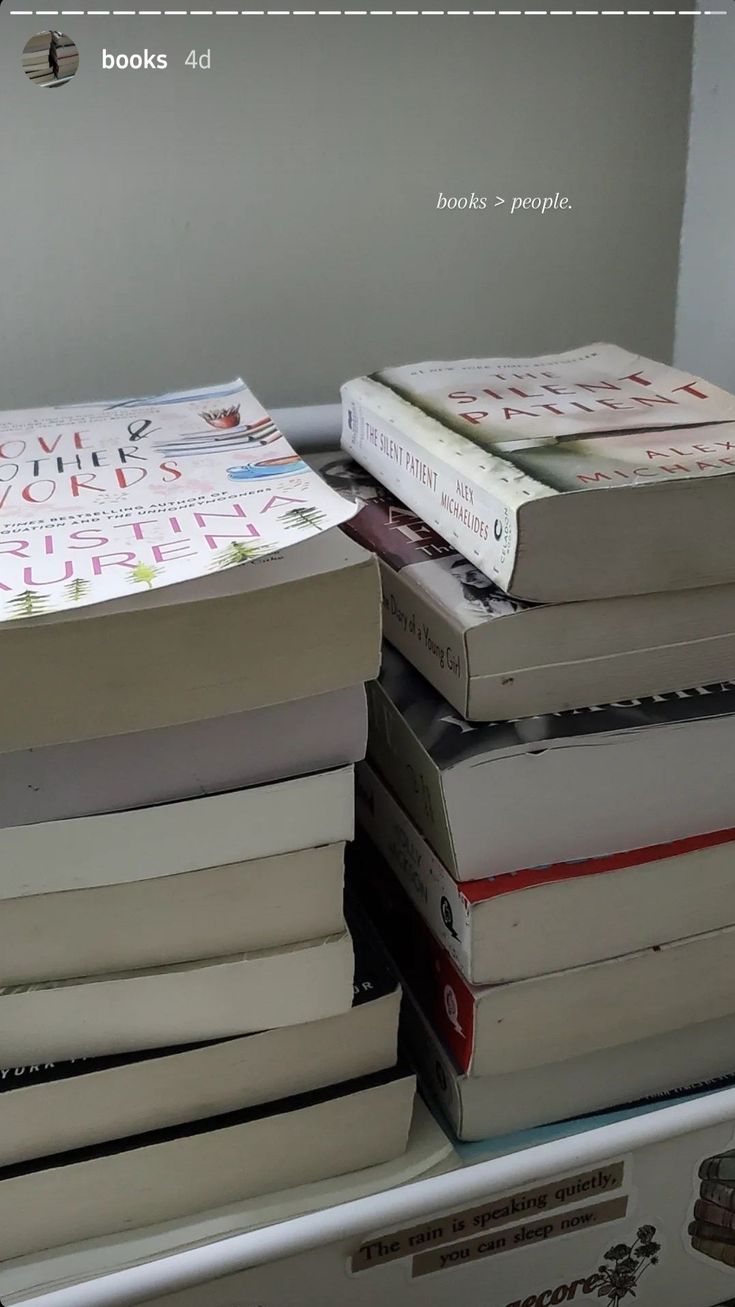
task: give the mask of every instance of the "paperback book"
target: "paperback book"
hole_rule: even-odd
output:
[[[368,940],[354,910],[350,912],[350,925],[356,949],[352,1007],[334,1015],[234,1038],[106,1056],[56,1061],[44,1059],[20,1066],[0,1068],[0,1166],[217,1115],[336,1084],[394,1066],[396,1061],[400,991],[394,974]]]
[[[467,722],[389,645],[384,646],[382,677],[368,689],[370,723],[368,757],[446,868],[458,880],[477,880],[496,873],[613,854],[729,828],[732,824],[735,777],[735,682],[725,681],[588,708],[481,725]]]
[[[674,1101],[682,1092],[670,1089],[674,1085],[686,1086],[689,1094],[735,1082],[735,1016],[697,1022],[686,1027],[550,1063],[513,1072],[482,1075],[461,1070],[409,991],[404,987],[400,1038],[406,1055],[417,1069],[423,1094],[449,1125],[454,1138],[469,1142],[486,1140],[607,1109],[619,1109],[635,1100]]]
[[[430,931],[374,846],[364,837],[352,855],[350,881],[377,930],[381,931],[397,970],[459,1068],[472,1075],[489,1076],[523,1071],[685,1028],[699,1021],[735,1016],[735,927],[720,929],[660,946],[542,975],[496,985],[470,985]]]
[[[528,359],[474,359],[393,367],[343,386],[343,447],[509,594],[535,600],[562,601],[712,584],[735,579],[735,564],[727,547],[735,464],[735,398],[710,383],[612,345],[596,343],[570,352]],[[678,512],[707,516],[707,532],[682,532]]]
[[[164,1221],[385,1162],[406,1150],[415,1094],[415,1078],[406,1067],[396,1066],[341,1084],[201,1120],[7,1166],[0,1167],[0,1259],[17,1257],[60,1245]]]
[[[357,820],[371,838],[430,930],[464,975],[473,984],[498,984],[603,960],[735,924],[735,830],[731,829],[616,854],[519,870],[458,883],[443,866],[376,772],[366,763],[357,769]]]
[[[735,586],[726,585],[560,604],[533,604],[512,598],[350,457],[329,451],[308,458],[331,487],[360,504],[359,512],[342,527],[353,540],[376,553],[380,563],[383,598],[383,631],[387,638],[465,718],[479,721],[532,715],[669,690],[729,676],[735,661]]]
[[[177,584],[152,589],[133,587],[122,597],[25,621],[0,622],[0,650],[4,692],[0,705],[0,753],[120,735],[224,716],[319,695],[371,679],[378,673],[380,641],[380,584],[376,560],[337,529],[324,531],[289,548]],[[0,516],[0,559],[2,555],[2,520]]]
[[[228,384],[146,398],[5,412],[0,417],[0,552],[3,562],[0,584],[0,622],[24,619],[146,591],[234,566],[283,548],[346,520],[356,509],[330,490],[293,449],[241,379]]]

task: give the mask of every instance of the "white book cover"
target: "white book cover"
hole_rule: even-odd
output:
[[[0,415],[0,621],[21,620],[153,589],[230,567],[283,548],[347,520],[356,509],[332,491],[292,448],[242,379],[225,385],[140,399],[11,411]]]
[[[679,486],[668,511],[682,512],[695,484],[718,480],[735,470],[735,397],[696,377],[609,344],[596,343],[573,351],[529,359],[473,359],[392,367],[344,385],[342,446],[506,592],[526,599],[549,601],[594,598],[716,583],[732,579],[727,560],[722,559],[730,505],[728,486],[710,486],[705,493],[712,536],[707,546],[690,540],[685,551],[678,528],[658,499],[658,489]],[[594,509],[582,490],[657,490],[655,505],[637,496],[595,496]],[[577,542],[583,533],[590,539],[588,551],[580,553]]]
[[[256,859],[352,839],[354,809],[352,766],[323,773],[219,794],[124,811],[0,829],[0,860],[3,872],[0,901],[32,895],[133,883]]]
[[[354,952],[349,932],[299,944],[186,963],[65,980],[0,987],[0,1046],[6,1065],[26,1066],[42,1059],[49,1062],[94,1057],[200,1042],[314,1021],[349,1011],[353,1000]]]
[[[528,359],[471,359],[387,368],[375,375],[380,380],[477,444],[504,454],[522,455],[541,444],[555,446],[560,439],[601,436],[658,429],[688,427],[735,420],[735,396],[691,375],[610,344],[596,343],[576,350]],[[640,434],[624,448],[644,453],[649,442]],[[589,450],[586,444],[582,455],[600,453],[605,460],[605,445]],[[557,466],[549,461],[541,466]]]

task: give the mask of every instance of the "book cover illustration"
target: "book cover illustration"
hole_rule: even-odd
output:
[[[277,551],[347,520],[356,508],[328,487],[292,448],[243,381],[146,399],[8,412],[0,416],[0,622],[27,619],[150,590],[225,569]]]
[[[312,460],[319,473],[334,490],[357,502],[359,510],[346,527],[347,533],[359,544],[376,552],[380,559],[398,573],[405,567],[413,567],[416,582],[427,595],[456,618],[466,628],[534,606],[526,601],[511,598],[494,582],[439,535],[420,517],[398,500],[367,471],[345,454],[335,454]]]
[[[704,1159],[699,1168],[698,1177],[700,1181],[699,1192],[694,1205],[693,1218],[688,1225],[688,1234],[694,1250],[727,1267],[735,1268],[735,1150],[729,1150]]]
[[[434,419],[449,427],[481,450],[490,450],[539,482],[559,491],[590,489],[733,472],[735,464],[735,397],[706,381],[609,344],[597,343],[564,353],[527,359],[472,359],[453,362],[432,362],[384,369],[373,376]],[[434,443],[427,430],[426,448]]]
[[[380,686],[438,767],[449,767],[483,755],[520,753],[535,747],[583,741],[584,737],[634,731],[735,713],[735,681],[723,682],[603,705],[504,721],[475,724],[468,722],[419,675],[397,651],[384,644]]]

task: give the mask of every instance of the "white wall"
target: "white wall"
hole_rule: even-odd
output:
[[[333,400],[340,379],[387,363],[430,356],[541,351],[607,337],[662,358],[671,354],[689,87],[691,26],[687,18],[355,18],[65,19],[65,27],[81,48],[81,68],[75,83],[50,93],[29,85],[20,69],[20,49],[40,21],[10,16],[8,0],[0,11],[0,251],[0,407],[140,392],[245,374],[269,405]],[[434,210],[438,191],[505,194],[561,191],[573,200],[570,213],[509,215],[508,207],[458,215]],[[166,50],[173,66],[166,72],[103,73],[102,45],[117,51]],[[212,47],[212,72],[192,72],[182,62],[191,46]]]
[[[697,25],[693,80],[691,137],[684,222],[676,340],[677,359],[684,365],[735,391],[735,11],[726,19],[715,19]]]

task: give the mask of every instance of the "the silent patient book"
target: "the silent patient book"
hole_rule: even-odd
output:
[[[735,556],[729,546],[732,508],[735,502],[735,397],[699,378],[608,344],[594,344],[564,353],[529,359],[474,359],[391,367],[343,386],[343,446],[393,492],[509,594],[532,600],[558,601],[640,593],[717,583],[735,578]]]

